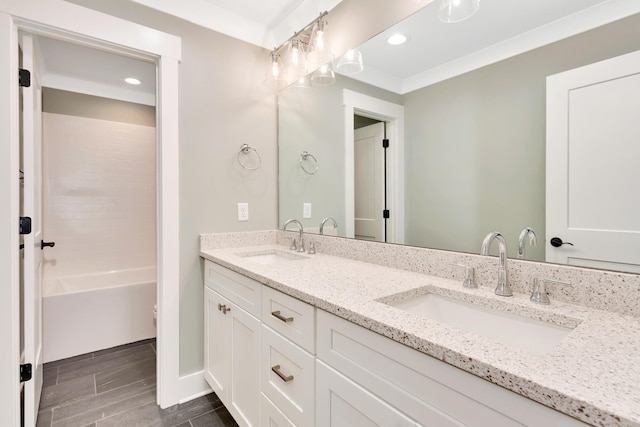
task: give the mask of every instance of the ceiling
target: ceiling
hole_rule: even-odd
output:
[[[446,25],[436,18],[440,1],[436,0],[397,25],[375,37],[361,47],[366,70],[351,77],[402,94],[439,81],[635,13],[640,13],[640,0],[482,0],[479,12],[466,21]],[[130,0],[270,50],[289,38],[292,34],[313,20],[322,11],[331,9],[342,0],[180,0]],[[44,86],[124,100],[150,105],[155,105],[155,65],[149,63],[59,41],[40,37],[42,78]],[[392,32],[403,32],[409,36],[408,42],[398,47],[389,46],[385,40]],[[143,83],[134,87],[121,83],[126,76],[138,77]]]

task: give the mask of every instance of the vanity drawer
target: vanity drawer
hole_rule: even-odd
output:
[[[315,308],[309,304],[296,299],[266,286],[262,289],[262,321],[280,334],[297,344],[312,354],[315,354]]]
[[[314,422],[315,386],[315,380],[314,357],[302,349],[263,324],[261,339],[261,391],[292,423],[298,426],[312,426]]]
[[[240,274],[205,259],[204,274],[204,282],[206,286],[214,290],[257,318],[260,319],[260,308],[262,284]]]

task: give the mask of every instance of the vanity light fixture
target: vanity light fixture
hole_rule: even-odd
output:
[[[310,87],[310,82],[313,78],[302,78],[312,69],[329,62],[333,59],[326,37],[327,22],[323,18],[329,13],[324,11],[315,20],[308,24],[286,41],[271,51],[271,59],[264,83],[279,90],[295,82],[295,87]],[[316,79],[315,85],[320,81],[331,81],[330,75],[335,80],[332,68]]]
[[[387,38],[387,43],[394,46],[401,45],[405,43],[408,39],[409,38],[405,35],[401,33],[397,33],[392,35]]]
[[[336,60],[335,65],[335,70],[341,73],[346,74],[354,74],[360,72],[364,69],[362,54],[358,48],[353,48],[346,52],[346,53]]]
[[[131,85],[139,85],[143,82],[142,81],[136,78],[132,77],[127,77],[123,80],[127,83]]]
[[[442,0],[438,16],[441,21],[447,23],[453,23],[462,21],[467,19],[473,15],[479,10],[480,0]]]

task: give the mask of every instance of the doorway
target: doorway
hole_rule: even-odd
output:
[[[5,345],[0,355],[0,410],[7,425],[20,425],[20,383],[15,380],[19,378],[20,340],[19,205],[19,92],[15,72],[18,68],[18,30],[54,37],[141,59],[155,62],[158,79],[157,90],[159,103],[157,116],[158,178],[158,243],[157,264],[163,267],[158,273],[158,402],[163,408],[173,405],[185,396],[192,395],[196,384],[182,383],[179,373],[179,310],[175,301],[179,300],[179,278],[178,115],[178,65],[181,55],[180,38],[67,3],[57,2],[39,2],[36,8],[32,3],[14,2],[3,4],[0,14],[0,56],[6,59],[7,66],[0,69],[0,114],[0,130],[8,143],[1,148],[0,160],[5,179],[0,180],[0,194],[6,202],[0,213],[1,235],[0,274],[7,285],[0,290],[0,309],[4,320],[0,324],[0,338]]]
[[[377,186],[380,192],[385,191],[380,200],[386,200],[383,211],[388,211],[388,218],[381,224],[386,224],[386,231],[378,233],[385,236],[385,242],[404,244],[404,109],[405,107],[345,89],[343,93],[345,133],[345,237],[355,238],[355,220],[356,180],[355,176],[356,152],[354,143],[355,139],[355,115],[384,123],[385,135],[384,139],[388,141],[388,146],[384,151],[386,159],[386,167],[381,166],[379,170],[385,171],[385,186],[381,184]]]

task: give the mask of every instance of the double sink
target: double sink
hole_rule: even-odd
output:
[[[551,351],[580,323],[573,319],[565,319],[562,325],[513,313],[502,309],[441,295],[425,288],[424,292],[386,297],[377,301],[394,308],[468,332],[517,348],[534,355],[542,355]],[[239,253],[237,255],[259,264],[268,265],[286,263],[293,261],[308,259],[309,257],[289,252],[274,250],[259,251]]]

